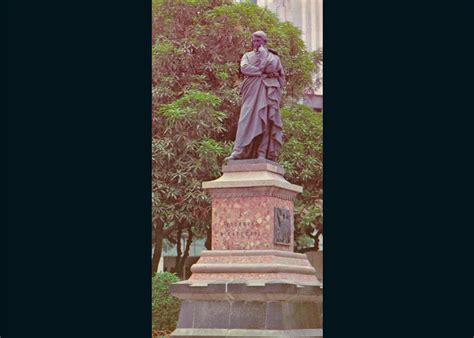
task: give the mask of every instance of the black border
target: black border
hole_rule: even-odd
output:
[[[151,3],[117,1],[77,2],[51,1],[43,2],[27,1],[8,1],[8,263],[5,270],[8,280],[8,331],[0,332],[1,338],[41,337],[56,338],[83,337],[151,337],[151,280],[150,276],[151,168]]]
[[[473,286],[472,267],[472,172],[473,121],[472,116],[472,54],[466,47],[472,39],[472,24],[468,14],[473,12],[467,3],[449,3],[442,1],[386,2],[369,1],[324,1],[324,192],[325,223],[324,270],[324,338],[361,337],[469,337],[474,336]]]
[[[325,244],[324,333],[326,338],[357,337],[472,337],[472,217],[472,91],[471,12],[468,3],[451,5],[443,1],[388,2],[366,1],[324,1],[325,88],[324,116],[325,132]],[[150,337],[150,327],[150,118],[150,3],[107,1],[88,3],[12,1],[8,2],[8,132],[7,155],[8,201],[8,264],[4,269],[8,284],[8,328],[0,327],[2,338],[41,337]]]

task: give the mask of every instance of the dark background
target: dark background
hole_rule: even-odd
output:
[[[473,172],[472,65],[470,14],[473,9],[436,1],[388,2],[368,1],[324,2],[325,245],[324,333],[326,338],[363,337],[470,337],[474,335],[472,258],[473,254],[472,177]],[[8,2],[8,57],[6,178],[8,195],[6,203],[7,220],[0,236],[2,254],[0,336],[9,338],[36,337],[62,338],[77,337],[150,337],[150,258],[151,54],[151,3],[108,1],[71,3],[60,1],[37,1]]]

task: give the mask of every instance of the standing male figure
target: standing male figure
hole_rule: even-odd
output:
[[[251,159],[255,158],[276,161],[282,146],[282,126],[280,110],[280,103],[285,77],[279,56],[274,50],[266,48],[267,36],[263,31],[258,31],[252,34],[252,42],[253,50],[244,54],[241,61],[240,68],[245,77],[241,87],[242,104],[236,137],[234,148],[232,154],[224,160]]]

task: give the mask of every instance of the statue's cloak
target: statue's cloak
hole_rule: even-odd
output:
[[[276,158],[281,149],[283,136],[282,131],[282,124],[280,110],[280,103],[284,81],[284,73],[279,56],[274,51],[265,49],[259,52],[252,51],[243,55],[241,62],[241,71],[246,77],[241,86],[242,103],[234,149],[240,159],[257,157],[257,148],[267,125],[271,126],[271,135],[269,145],[268,158]]]

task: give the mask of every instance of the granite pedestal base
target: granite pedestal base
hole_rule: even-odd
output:
[[[298,286],[294,284],[278,282],[254,285],[246,283],[232,282],[223,282],[197,286],[185,281],[171,286],[172,293],[182,300],[181,309],[177,329],[173,332],[172,337],[322,337],[322,301],[322,289],[317,286]]]
[[[203,189],[207,190],[212,201],[212,250],[202,252],[199,261],[191,267],[192,275],[189,280],[171,285],[171,293],[182,300],[179,321],[172,337],[322,337],[322,286],[306,255],[294,252],[294,199],[303,189],[284,180],[284,169],[277,163],[266,160],[231,161],[223,166],[223,175],[215,181],[203,182]]]

